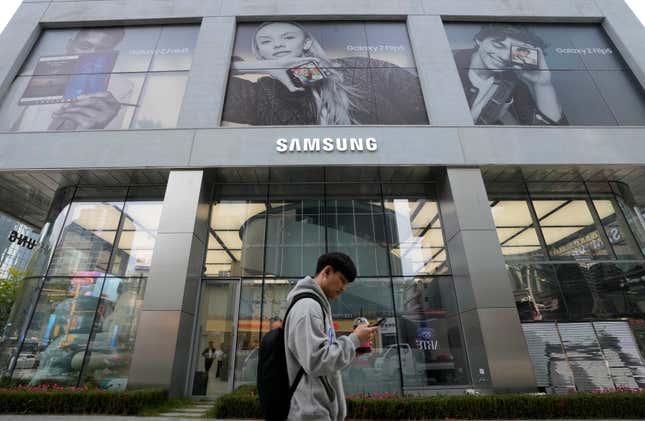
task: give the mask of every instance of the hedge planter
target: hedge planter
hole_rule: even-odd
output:
[[[348,418],[361,419],[482,419],[551,419],[582,418],[590,419],[609,418],[645,419],[645,393],[618,392],[597,394],[577,393],[566,395],[547,395],[543,396],[527,395],[459,396],[440,396],[420,398],[404,397],[369,398],[347,398]],[[216,418],[262,418],[259,403],[254,389],[246,388],[223,396],[218,400],[209,415]]]
[[[124,415],[137,415],[143,408],[162,404],[167,398],[166,392],[162,390],[146,390],[115,392],[108,391],[59,388],[34,388],[0,389],[0,414],[101,414]]]

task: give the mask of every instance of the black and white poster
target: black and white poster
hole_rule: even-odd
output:
[[[324,23],[302,22],[283,22],[243,23],[238,25],[223,116],[223,126],[242,125],[258,126],[267,125],[357,125],[361,124],[422,125],[428,121],[415,64],[405,24],[396,22],[334,22]]]
[[[151,128],[175,128],[184,92],[199,27],[195,25],[173,25],[169,26],[124,27],[68,29],[48,29],[43,33],[0,106],[0,131],[40,131]]]
[[[474,122],[479,125],[645,125],[645,102],[642,88],[634,78],[618,51],[598,25],[475,23],[447,23],[445,26]]]

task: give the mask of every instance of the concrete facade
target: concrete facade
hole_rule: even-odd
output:
[[[43,28],[180,23],[202,23],[177,129],[168,130],[94,131],[59,133],[0,133],[0,172],[99,169],[171,169],[130,377],[131,385],[167,387],[175,395],[188,394],[191,338],[206,238],[207,208],[204,192],[209,188],[203,169],[232,167],[305,166],[443,166],[440,194],[445,239],[452,266],[474,384],[485,391],[535,391],[535,381],[488,204],[480,167],[503,166],[616,169],[645,166],[645,127],[486,127],[474,126],[443,25],[444,21],[509,21],[601,24],[632,70],[641,86],[645,86],[645,30],[622,0],[396,0],[318,1],[304,0],[25,0],[0,38],[0,97],[6,92]],[[324,20],[391,20],[406,21],[430,121],[430,126],[304,127],[219,127],[237,22],[267,19]],[[274,141],[280,137],[375,137],[380,147],[374,153],[276,153]]]

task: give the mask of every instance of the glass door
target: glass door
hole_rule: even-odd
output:
[[[235,326],[237,318],[237,304],[239,300],[239,280],[219,280],[215,281],[203,281],[198,323],[196,331],[193,364],[194,373],[192,395],[213,398],[232,390],[236,335]]]

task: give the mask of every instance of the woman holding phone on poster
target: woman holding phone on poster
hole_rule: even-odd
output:
[[[252,125],[342,125],[365,124],[427,124],[427,117],[421,95],[418,79],[414,74],[402,70],[392,64],[363,57],[353,57],[330,59],[318,41],[297,22],[267,22],[258,26],[253,36],[251,48],[256,60],[233,59],[223,121]],[[367,68],[371,65],[384,71],[370,73]],[[263,75],[255,80],[243,77],[248,74]],[[379,108],[379,116],[375,110],[375,103]]]

